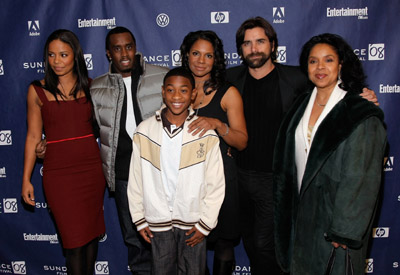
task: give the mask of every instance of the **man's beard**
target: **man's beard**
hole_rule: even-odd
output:
[[[253,68],[253,69],[262,67],[270,58],[270,56],[263,52],[259,52],[257,53],[252,53],[246,56],[243,61],[248,67]],[[253,56],[261,56],[261,59],[252,60],[251,57],[255,57]]]
[[[114,63],[112,63],[111,70],[112,73],[118,73],[122,74],[127,73],[131,73],[133,71],[134,67],[134,65],[130,68],[129,68],[122,70],[118,71]]]

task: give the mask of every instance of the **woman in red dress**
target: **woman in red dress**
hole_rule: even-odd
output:
[[[90,99],[88,74],[79,41],[75,34],[67,30],[57,30],[48,37],[44,50],[45,68],[45,76],[43,80],[34,82],[29,86],[27,98],[27,117],[28,127],[25,148],[25,153],[22,189],[22,196],[26,204],[35,205],[34,188],[30,180],[36,158],[35,151],[36,144],[41,140],[43,128],[47,139],[47,146],[43,169],[43,185],[47,201],[56,223],[65,252],[68,274],[93,274],[98,245],[98,237],[105,233],[103,206],[103,200],[105,185],[98,145],[93,134],[92,121],[92,105]]]

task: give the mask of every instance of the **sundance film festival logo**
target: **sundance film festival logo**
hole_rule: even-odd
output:
[[[181,54],[180,50],[172,50],[171,53],[172,66],[177,67],[177,66],[181,66],[182,62],[181,61]]]
[[[285,8],[283,7],[273,7],[273,23],[280,24],[278,23],[283,23],[286,21],[284,20],[285,14]]]
[[[4,75],[4,71],[3,62],[0,58],[0,75]]]
[[[6,213],[18,213],[18,209],[17,200],[16,198],[7,198],[3,199],[3,212]]]
[[[12,145],[12,137],[11,130],[1,130],[0,133],[0,145]]]
[[[276,62],[281,63],[286,63],[286,46],[278,46],[277,51],[277,57]]]
[[[87,70],[93,70],[93,65],[92,54],[84,54],[85,63],[86,63]]]
[[[379,44],[369,44],[368,51],[368,60],[384,60],[385,54],[385,44],[381,43]]]
[[[211,12],[211,22],[212,24],[229,23],[229,12],[227,11],[220,11],[218,12]]]
[[[65,266],[49,265],[44,265],[43,268],[46,271],[53,271],[53,272],[49,274],[53,274],[62,275],[67,274],[67,267]],[[48,274],[50,273],[45,273]]]
[[[29,36],[39,36],[40,34],[39,20],[35,20],[33,21],[28,21],[28,26]]]
[[[233,274],[252,274],[250,273],[251,271],[251,267],[249,266],[242,266],[236,265],[235,268],[235,273]]]
[[[371,257],[370,259],[366,259],[365,273],[373,273],[374,269],[373,260]]]
[[[165,27],[168,26],[170,20],[168,15],[164,13],[159,14],[156,18],[156,21],[157,25],[161,27]]]
[[[393,171],[394,161],[394,157],[392,156],[388,157],[385,157],[384,160],[384,171],[387,172]]]
[[[31,62],[24,62],[23,64],[23,68],[26,69],[31,69],[36,70],[37,73],[45,73],[45,66],[44,62],[40,61],[35,61]]]
[[[109,274],[109,272],[108,261],[97,261],[95,265],[95,274],[98,275]]]
[[[239,54],[235,52],[226,52],[224,53],[225,61],[226,65],[237,65],[241,64],[241,60]]]
[[[376,228],[373,228],[373,233],[372,231],[373,238],[388,238],[389,236],[389,227],[380,227]]]
[[[16,261],[14,262],[15,261],[11,262],[13,272],[15,273],[13,274],[27,274],[26,271],[26,266],[25,261]]]

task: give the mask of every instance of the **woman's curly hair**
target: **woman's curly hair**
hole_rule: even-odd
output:
[[[216,90],[223,85],[226,80],[226,70],[225,57],[222,40],[219,38],[215,32],[208,30],[200,30],[195,32],[191,32],[186,35],[180,47],[182,62],[182,66],[189,70],[189,53],[191,48],[196,41],[200,39],[205,40],[211,43],[213,47],[214,51],[214,62],[212,70],[210,79],[204,83],[204,90],[205,94],[209,94],[212,91]]]
[[[362,65],[359,59],[356,55],[353,50],[350,46],[341,36],[334,34],[329,33],[325,33],[313,37],[307,42],[303,46],[299,61],[301,69],[307,74],[308,70],[308,61],[309,55],[313,47],[318,44],[326,44],[331,46],[338,55],[339,59],[339,63],[342,65],[339,77],[341,78],[342,82],[339,86],[344,90],[350,92],[361,93],[363,88],[366,87],[366,82],[365,84],[366,77],[364,73]]]

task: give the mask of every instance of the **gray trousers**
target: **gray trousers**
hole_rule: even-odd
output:
[[[152,232],[154,237],[151,240],[153,260],[153,274],[158,275],[182,275],[186,274],[197,275],[204,275],[206,266],[206,242],[205,240],[193,247],[188,246],[184,241],[188,239],[194,234],[187,236],[184,234],[188,231],[175,228],[171,230],[163,232]]]

